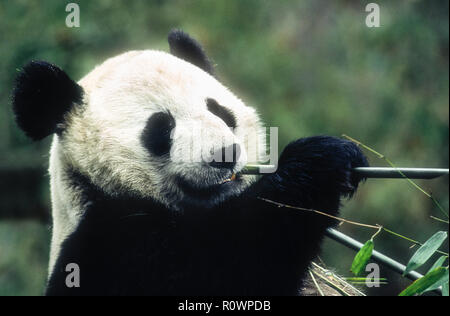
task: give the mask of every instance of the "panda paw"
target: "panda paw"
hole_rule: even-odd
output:
[[[284,191],[299,192],[308,192],[310,196],[328,196],[332,195],[339,196],[352,196],[357,189],[359,184],[364,178],[353,172],[353,168],[368,166],[368,161],[360,149],[355,143],[335,137],[323,136],[317,136],[300,139],[289,144],[285,149],[279,159],[279,167],[276,176],[278,184],[284,187]]]

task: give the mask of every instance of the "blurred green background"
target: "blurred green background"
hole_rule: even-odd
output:
[[[257,108],[268,126],[279,126],[280,147],[297,138],[318,134],[340,135],[344,133],[360,140],[386,155],[402,167],[448,167],[449,107],[449,1],[377,1],[381,8],[381,28],[367,28],[365,6],[369,1],[275,1],[271,0],[167,1],[77,1],[81,11],[80,28],[69,28],[65,25],[67,1],[36,1],[18,0],[0,2],[0,263],[0,295],[40,295],[44,290],[50,238],[48,175],[46,171],[50,138],[37,144],[27,140],[15,125],[10,107],[10,95],[14,78],[19,68],[32,59],[42,59],[57,64],[77,80],[105,59],[127,50],[144,49],[169,49],[165,38],[172,27],[182,28],[202,42],[216,64],[219,77],[248,104]],[[370,180],[365,183],[352,201],[345,203],[342,217],[371,224],[377,223],[420,241],[427,240],[436,230],[448,230],[448,226],[429,219],[431,215],[440,216],[439,212],[426,197],[402,180]],[[333,241],[325,241],[322,257],[323,261],[342,275],[348,276],[354,253]],[[382,233],[375,241],[375,248],[405,263],[415,250],[408,242]],[[409,282],[381,267],[381,276],[388,278],[390,284],[368,291],[373,295],[397,295]],[[432,181],[418,181],[448,209],[448,177]],[[343,224],[339,229],[362,241],[369,239],[373,231]],[[383,165],[383,161],[369,154],[372,165]]]

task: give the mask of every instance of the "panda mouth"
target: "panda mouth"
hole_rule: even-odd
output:
[[[237,180],[237,176],[236,173],[233,173],[229,179],[227,179],[223,180],[220,184],[222,184],[230,182],[235,181]]]
[[[213,184],[205,187],[201,187],[193,183],[192,182],[181,177],[177,177],[177,183],[180,188],[184,192],[189,195],[198,197],[203,198],[210,197],[215,195],[219,195],[224,192],[224,189],[230,186],[239,184],[242,180],[240,174],[233,173],[230,177],[216,184]]]

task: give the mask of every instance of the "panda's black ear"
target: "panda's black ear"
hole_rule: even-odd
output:
[[[172,30],[168,36],[168,40],[170,48],[170,52],[175,56],[185,60],[193,64],[207,72],[213,76],[213,68],[212,64],[206,55],[202,47],[196,40],[192,38],[186,33],[180,30]]]
[[[60,124],[64,122],[64,116],[72,107],[74,103],[81,103],[83,95],[83,89],[75,82],[62,70],[56,66],[46,62],[40,61],[33,61],[26,65],[16,78],[15,85],[12,97],[12,104],[17,124],[25,133],[28,136],[34,140],[39,140],[58,131]]]

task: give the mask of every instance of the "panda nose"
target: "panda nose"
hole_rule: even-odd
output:
[[[214,155],[214,160],[208,164],[212,167],[222,169],[233,169],[235,166],[240,156],[241,151],[240,148],[239,144],[234,144],[227,147],[222,147],[219,152],[215,152]]]

